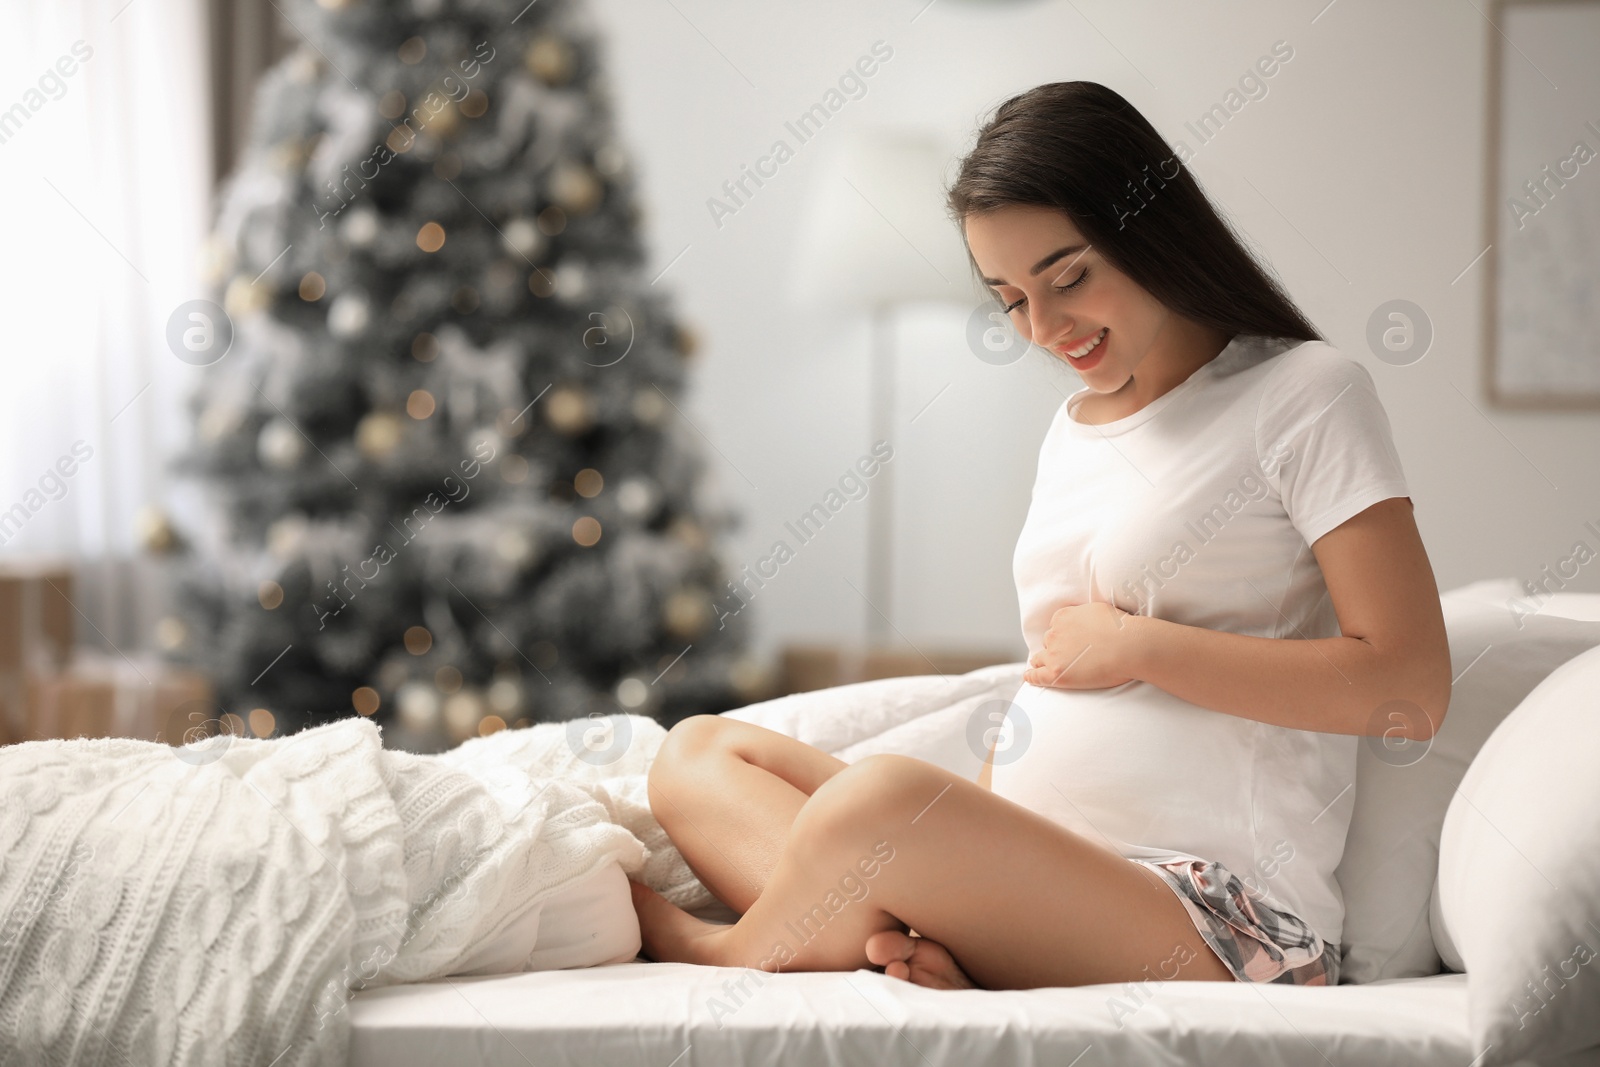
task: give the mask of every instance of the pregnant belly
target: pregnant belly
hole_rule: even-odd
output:
[[[1023,685],[1013,700],[996,745],[991,790],[1123,855],[1175,852],[1224,861],[1252,848],[1251,787],[1259,723],[1193,705],[1143,681],[1132,681],[1110,689],[1072,690]]]

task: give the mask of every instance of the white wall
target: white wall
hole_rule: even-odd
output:
[[[683,253],[662,280],[703,340],[687,412],[729,461],[711,456],[717,483],[749,516],[732,546],[733,563],[752,562],[868,448],[868,331],[864,320],[793,312],[782,297],[806,193],[834,129],[851,124],[900,124],[938,131],[959,146],[1000,100],[1043,81],[1098,80],[1128,97],[1169,138],[1195,142],[1183,125],[1211,107],[1280,39],[1295,55],[1191,162],[1197,177],[1327,337],[1372,370],[1389,413],[1440,588],[1490,576],[1537,577],[1600,527],[1600,414],[1498,410],[1484,399],[1480,329],[1483,263],[1462,274],[1484,248],[1485,53],[1493,29],[1473,4],[1237,0],[1226,5],[1078,0],[1074,4],[829,0],[792,5],[595,0],[596,21],[610,34],[608,58],[620,131],[639,168],[654,273]],[[907,317],[897,340],[903,373],[893,466],[899,563],[892,602],[895,629],[918,646],[973,645],[1022,651],[1010,564],[1045,426],[1077,377],[1032,357],[1002,368],[978,362],[965,347],[964,322],[968,307],[926,307]],[[763,650],[792,639],[858,640],[865,631],[866,500],[852,503],[751,602]],[[733,217],[716,226],[705,204],[880,38],[895,52],[854,99]],[[1388,366],[1366,348],[1366,322],[1377,305],[1401,296],[1423,306],[1437,331],[1430,353],[1413,366]],[[1585,566],[1567,589],[1600,591],[1600,561]],[[908,421],[947,383],[953,383],[914,424]]]

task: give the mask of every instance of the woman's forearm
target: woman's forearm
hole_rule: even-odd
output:
[[[1128,616],[1122,657],[1125,673],[1205,708],[1279,726],[1322,732],[1426,739],[1443,719],[1449,698],[1448,686],[1442,694],[1402,659],[1387,656],[1364,639],[1344,636],[1315,639],[1264,638],[1190,626],[1150,616]]]

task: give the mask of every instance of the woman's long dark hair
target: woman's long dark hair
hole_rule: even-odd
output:
[[[947,209],[964,234],[966,217],[1013,205],[1034,205],[1062,210],[1091,245],[1116,267],[1173,312],[1229,335],[1246,334],[1307,341],[1324,340],[1278,284],[1258,263],[1211,204],[1187,168],[1142,114],[1118,93],[1093,81],[1044,83],[1004,101],[980,131],[947,193]],[[968,248],[968,256],[976,277],[982,275]]]

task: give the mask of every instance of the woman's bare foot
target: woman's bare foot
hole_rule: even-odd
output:
[[[639,920],[644,954],[648,959],[658,962],[683,962],[722,965],[716,949],[722,939],[718,936],[731,927],[701,921],[668,901],[650,887],[630,879],[630,890]]]
[[[865,952],[873,964],[883,966],[887,975],[931,988],[946,989],[965,989],[976,988],[975,984],[961,969],[945,947],[937,942],[922,936],[912,936],[893,929],[874,933],[865,943]]]

